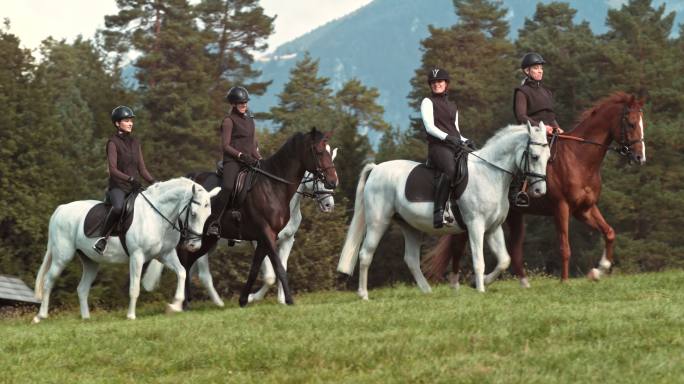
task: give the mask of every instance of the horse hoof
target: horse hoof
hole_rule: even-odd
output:
[[[248,298],[247,302],[250,303],[254,302],[255,301],[256,301],[254,297],[254,294],[250,294],[248,297]]]
[[[530,288],[530,284],[527,278],[525,277],[520,279],[520,286],[523,288]]]
[[[244,298],[241,297],[239,300],[239,305],[240,307],[244,307],[247,306],[248,302],[248,299]]]
[[[36,324],[40,323],[41,319],[39,316],[35,316],[32,320],[33,325],[34,324]]]
[[[136,318],[137,317],[133,314],[134,315],[129,314],[128,316],[127,314],[127,319],[130,320],[135,320]]]
[[[182,306],[182,305],[167,304],[165,313],[166,312],[168,314],[178,313],[183,311]]]
[[[600,270],[596,268],[592,268],[587,274],[587,277],[590,281],[597,282],[600,280],[600,276],[601,274]]]
[[[215,301],[214,300],[214,304],[219,307],[223,308],[225,305],[223,300],[219,299]]]
[[[291,300],[285,300],[286,305],[293,305],[295,304],[293,299],[289,299]]]

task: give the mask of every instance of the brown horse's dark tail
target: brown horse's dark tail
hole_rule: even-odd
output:
[[[433,281],[443,281],[448,266],[451,260],[454,251],[455,241],[455,235],[450,234],[441,237],[436,244],[423,258],[421,265],[426,277]]]

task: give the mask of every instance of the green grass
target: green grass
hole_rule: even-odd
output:
[[[77,309],[56,313],[39,325],[30,324],[33,313],[0,320],[0,383],[49,383],[128,382],[189,383],[218,382],[300,383],[304,382],[439,383],[671,383],[684,381],[684,271],[668,271],[659,273],[613,276],[595,284],[579,278],[563,285],[551,278],[533,278],[531,290],[520,289],[515,280],[498,281],[484,295],[464,286],[456,293],[445,285],[437,286],[431,295],[423,295],[414,285],[371,290],[369,302],[361,302],[353,292],[327,292],[297,295],[295,307],[283,307],[270,300],[241,310],[232,299],[223,310],[202,302],[194,311],[170,316],[163,314],[163,302],[142,307],[136,321],[125,320],[125,307],[113,312],[93,311],[91,321],[81,321]]]

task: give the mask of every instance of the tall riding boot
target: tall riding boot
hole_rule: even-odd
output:
[[[450,188],[450,180],[446,174],[440,172],[438,176],[435,177],[434,200],[434,211],[433,224],[434,228],[441,228],[444,223],[444,212],[445,206],[449,196]]]
[[[209,224],[207,228],[207,235],[212,236],[220,236],[221,229],[220,224],[223,214],[229,207],[232,196],[232,190],[229,190],[224,187],[217,197],[217,201],[216,204],[212,204],[212,211],[209,218],[206,220]]]
[[[110,210],[107,214],[104,223],[102,232],[104,235],[103,237],[99,238],[93,246],[93,248],[99,255],[103,254],[106,247],[109,235],[112,231],[118,220],[118,215],[114,213]]]

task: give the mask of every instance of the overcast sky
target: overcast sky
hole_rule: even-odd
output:
[[[11,23],[10,33],[18,35],[24,48],[36,49],[41,41],[49,36],[59,40],[63,38],[70,42],[79,34],[86,38],[92,38],[97,28],[104,28],[104,16],[117,13],[116,0],[10,0],[3,3],[1,14],[3,18],[9,18]],[[275,32],[268,40],[270,52],[279,45],[295,38],[327,22],[343,16],[371,2],[371,0],[262,0],[260,3],[268,16],[278,15],[275,22]]]

